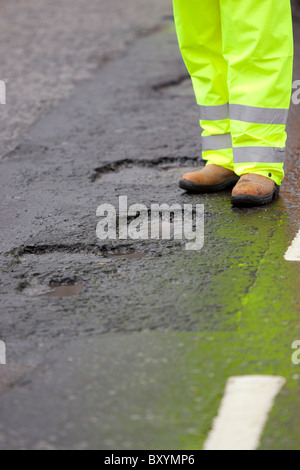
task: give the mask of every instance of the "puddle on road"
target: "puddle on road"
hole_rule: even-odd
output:
[[[70,297],[78,295],[85,287],[85,285],[81,283],[64,284],[50,285],[46,285],[36,279],[32,279],[31,281],[27,282],[27,286],[23,287],[21,291],[23,295],[30,297]]]
[[[75,285],[64,285],[53,287],[51,291],[46,293],[41,294],[38,296],[51,297],[57,297],[59,298],[70,297],[78,295],[85,287],[83,284],[79,284]]]

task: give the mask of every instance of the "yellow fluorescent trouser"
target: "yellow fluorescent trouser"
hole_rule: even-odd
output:
[[[293,60],[293,36],[290,0],[173,0],[175,22],[179,44],[183,58],[191,76],[196,97],[200,112],[200,124],[203,130],[202,137],[203,158],[207,161],[233,170],[239,175],[254,173],[268,177],[280,185],[284,176],[284,164],[286,133],[286,125],[291,96]]]

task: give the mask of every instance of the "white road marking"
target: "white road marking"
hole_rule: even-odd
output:
[[[285,259],[288,261],[300,261],[300,230],[299,232],[293,241],[292,245],[289,248],[285,255]]]
[[[6,88],[5,81],[4,83],[1,79],[0,82],[0,104],[6,104]]]
[[[213,427],[208,437],[204,446],[204,450],[254,450],[258,447],[261,435],[274,402],[276,396],[286,382],[284,378],[276,376],[253,375],[253,376],[232,377],[228,380],[217,418],[214,420]]]

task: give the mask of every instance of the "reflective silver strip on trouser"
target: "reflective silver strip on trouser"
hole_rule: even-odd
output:
[[[234,164],[243,163],[247,163],[251,162],[256,163],[284,163],[285,155],[285,148],[269,147],[233,147],[233,154]]]
[[[230,104],[229,109],[230,119],[235,120],[252,123],[267,124],[286,125],[289,111],[288,109],[275,109],[247,106],[234,104]]]
[[[252,123],[267,124],[286,125],[289,111],[288,109],[255,107],[236,104],[231,104],[227,103],[227,104],[216,106],[199,106],[200,116],[200,120],[207,121],[224,120],[230,118],[231,120],[235,120]]]
[[[231,133],[226,133],[228,134],[218,135],[202,136],[202,150],[205,151],[213,151],[225,149],[232,148],[232,140]]]
[[[229,103],[225,103],[227,104],[216,106],[199,106],[200,116],[200,120],[206,121],[210,121],[221,120],[229,119]]]

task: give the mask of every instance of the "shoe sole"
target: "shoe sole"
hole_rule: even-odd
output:
[[[204,185],[196,183],[183,179],[182,178],[179,182],[179,186],[180,188],[190,192],[197,193],[207,193],[216,192],[231,188],[236,185],[236,184],[239,180],[239,177],[235,176],[237,177],[231,177],[227,179],[222,182],[212,185]]]
[[[279,195],[280,187],[276,185],[273,191],[273,192],[268,195],[263,197],[247,195],[236,195],[231,197],[231,202],[233,206],[241,207],[245,207],[262,206],[268,204],[277,199]]]

